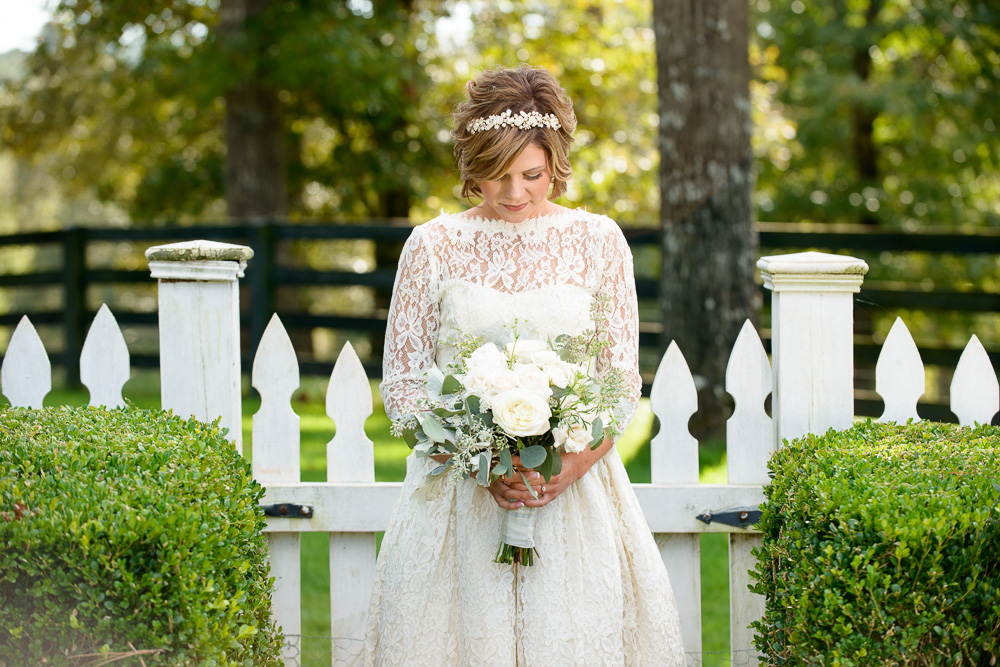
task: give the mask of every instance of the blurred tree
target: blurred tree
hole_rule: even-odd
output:
[[[222,217],[227,194],[232,218],[245,219],[287,214],[294,218],[404,215],[413,193],[426,191],[420,171],[427,162],[439,163],[441,145],[419,120],[417,99],[425,81],[416,54],[433,36],[413,33],[430,20],[411,21],[411,0],[373,4],[355,0],[333,1],[221,0],[167,0],[154,6],[96,0],[62,0],[38,50],[29,58],[28,75],[20,84],[7,84],[0,112],[3,142],[23,155],[62,154],[64,182],[70,189],[96,188],[100,199],[121,205],[135,219],[186,219]]]
[[[232,79],[224,94],[225,104],[225,136],[226,154],[225,189],[229,220],[260,222],[286,218],[289,204],[286,193],[284,134],[282,111],[277,89],[267,78],[263,65],[273,44],[261,27],[262,14],[272,5],[272,0],[220,0],[219,43],[229,59],[229,66]]]
[[[993,0],[836,0],[752,0],[758,47],[754,55],[761,84],[756,120],[763,129],[757,147],[758,162],[757,205],[767,219],[874,223],[906,226],[1000,226],[1000,140],[995,112],[1000,106],[1000,6]]]
[[[698,438],[723,435],[728,412],[724,408],[731,400],[725,390],[726,369],[731,349],[747,317],[756,322],[757,305],[755,277],[757,238],[753,225],[749,87],[750,81],[748,8],[745,0],[664,0],[654,3],[660,110],[659,139],[663,271],[659,287],[663,326],[662,345],[675,340],[695,375],[699,409],[690,426]]]

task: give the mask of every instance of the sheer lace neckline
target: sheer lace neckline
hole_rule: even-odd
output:
[[[480,215],[469,215],[468,211],[456,213],[441,209],[441,219],[449,221],[453,221],[459,224],[465,224],[486,230],[513,233],[523,232],[528,233],[547,228],[556,223],[567,220],[577,219],[582,215],[588,214],[586,210],[582,208],[573,209],[565,207],[560,207],[552,212],[532,217],[517,223],[511,223],[498,218],[492,218]]]

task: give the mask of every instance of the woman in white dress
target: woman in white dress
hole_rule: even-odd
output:
[[[471,479],[437,486],[437,494],[424,492],[427,475],[438,463],[410,455],[404,485],[380,550],[365,642],[366,665],[545,666],[608,665],[680,665],[684,663],[678,615],[667,574],[612,440],[606,440],[596,449],[562,454],[562,471],[543,485],[536,500],[523,483],[501,478],[485,489]],[[463,213],[442,215],[415,228],[402,252],[388,320],[382,392],[389,417],[397,418],[416,410],[428,368],[445,368],[456,352],[446,342],[458,332],[479,335],[502,346],[511,341],[515,318],[521,337],[546,339],[591,329],[590,306],[596,298],[606,298],[611,306],[605,334],[610,342],[598,358],[598,373],[617,367],[627,378],[633,411],[642,387],[637,366],[637,309],[631,253],[618,226],[610,218],[554,204],[572,173],[567,157],[576,121],[570,99],[547,69],[521,67],[486,71],[467,85],[467,98],[454,112],[455,153],[463,182],[463,196],[482,198],[482,203]],[[534,534],[537,556],[532,567],[494,563],[504,512],[523,506],[537,507]]]

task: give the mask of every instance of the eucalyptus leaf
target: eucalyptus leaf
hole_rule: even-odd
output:
[[[499,458],[500,464],[507,468],[508,472],[513,471],[512,456],[510,450],[505,448],[499,452]]]
[[[546,458],[542,463],[535,467],[535,470],[542,475],[546,482],[550,481],[552,475],[552,471],[554,460],[558,460],[560,458],[553,449],[546,449]]]
[[[480,401],[479,397],[475,396],[469,396],[466,398],[466,402],[469,412],[478,416],[480,412]]]
[[[524,483],[535,498],[538,498],[537,494],[531,485],[526,475],[521,471],[520,474]]]
[[[409,448],[413,449],[418,444],[418,439],[415,432],[410,430],[404,430],[402,434],[402,438]]]
[[[441,391],[443,395],[453,394],[461,392],[464,388],[460,381],[453,375],[447,375],[442,382]]]
[[[446,441],[447,437],[446,431],[438,419],[431,415],[426,415],[421,422],[422,429],[429,439],[437,443],[442,443]]]
[[[535,468],[543,463],[547,455],[547,449],[540,445],[532,445],[519,451],[519,453],[522,465],[527,468]]]
[[[426,381],[426,389],[429,396],[440,396],[443,380],[443,375],[440,370],[435,367],[427,372]]]
[[[481,453],[479,456],[479,466],[477,474],[477,483],[484,487],[489,485],[490,457],[485,453]]]
[[[597,448],[604,440],[604,432],[603,423],[600,417],[597,417],[593,423],[592,428],[592,440],[589,445],[593,449]]]

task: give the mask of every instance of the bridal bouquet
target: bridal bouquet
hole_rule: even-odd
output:
[[[597,302],[592,312],[595,328],[576,336],[563,335],[549,341],[519,338],[515,328],[514,341],[503,348],[474,336],[462,335],[450,341],[458,352],[447,376],[436,368],[427,375],[427,398],[421,406],[422,411],[394,423],[392,430],[422,457],[434,456],[443,461],[431,474],[446,475],[452,481],[471,476],[484,488],[502,476],[520,475],[528,489],[535,492],[523,470],[534,469],[548,481],[561,470],[561,452],[580,452],[586,447],[596,448],[605,438],[619,436],[622,402],[626,395],[625,378],[614,368],[598,382],[594,377],[596,357],[607,342],[600,337],[604,320],[600,317],[602,302]],[[505,514],[501,543],[494,562],[531,565],[535,554],[533,532],[536,508],[522,507]],[[520,468],[514,465],[513,455],[520,458]]]

